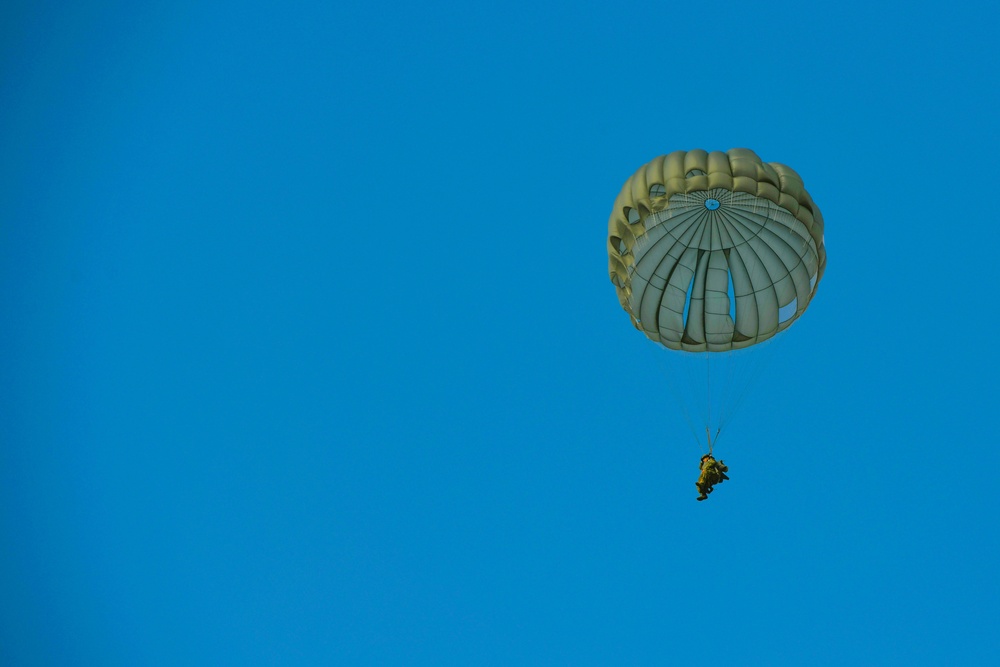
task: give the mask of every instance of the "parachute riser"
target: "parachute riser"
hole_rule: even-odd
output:
[[[706,425],[706,436],[708,444],[708,454],[712,455],[714,443],[713,442],[713,438],[710,432],[710,428]],[[715,435],[715,440],[716,442],[721,431],[721,426],[717,431]]]

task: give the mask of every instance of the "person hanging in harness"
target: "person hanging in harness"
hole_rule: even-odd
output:
[[[696,498],[699,502],[708,498],[708,494],[712,493],[714,484],[719,484],[730,478],[725,474],[729,471],[723,460],[717,460],[709,453],[701,457],[700,464],[700,475],[696,485],[700,495]]]

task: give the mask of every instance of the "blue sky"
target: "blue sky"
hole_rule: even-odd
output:
[[[998,650],[995,408],[997,318],[988,302],[998,237],[995,210],[999,52],[996,9],[985,3],[492,3],[81,3],[13,2],[0,17],[0,604],[0,663],[15,665],[615,665],[989,664]],[[673,360],[631,327],[607,277],[606,222],[619,187],[640,165],[667,151],[745,147],[797,169],[825,216],[828,269],[810,311],[768,349],[772,356],[719,446],[733,477],[704,504],[693,501],[699,450],[669,389]]]

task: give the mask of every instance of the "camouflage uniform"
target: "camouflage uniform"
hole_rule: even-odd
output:
[[[700,501],[705,500],[712,491],[715,484],[719,484],[730,478],[724,473],[728,472],[728,468],[722,460],[717,461],[709,454],[702,457],[700,464],[700,468],[701,472],[698,480],[696,486],[700,494],[697,500]]]

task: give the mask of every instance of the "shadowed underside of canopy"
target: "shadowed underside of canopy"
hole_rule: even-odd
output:
[[[639,169],[623,186],[610,217],[608,243],[609,271],[623,308],[629,313],[634,325],[651,339],[671,349],[690,351],[722,351],[746,347],[768,339],[788,327],[804,312],[815,293],[825,268],[822,215],[792,169],[777,163],[763,163],[750,149],[733,149],[726,152],[678,151],[656,159]]]

